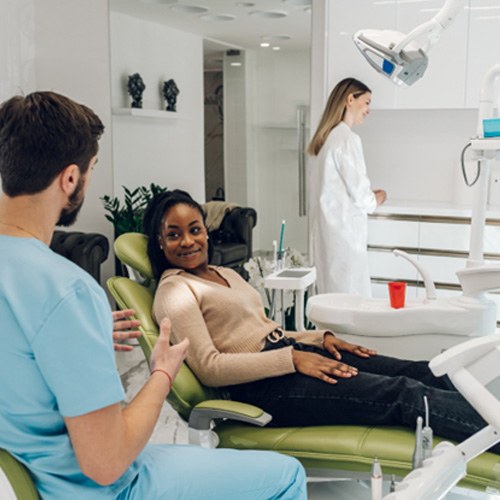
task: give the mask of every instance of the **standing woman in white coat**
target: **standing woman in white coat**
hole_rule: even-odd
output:
[[[363,123],[370,111],[371,91],[365,84],[353,78],[346,78],[338,83],[331,93],[317,129],[306,151],[312,156],[309,166],[310,244],[310,254],[317,269],[317,285],[319,293],[351,293],[369,297],[371,293],[367,248],[367,214],[371,213],[387,198],[384,190],[372,190],[367,176],[362,146],[359,136],[352,132],[352,128]]]

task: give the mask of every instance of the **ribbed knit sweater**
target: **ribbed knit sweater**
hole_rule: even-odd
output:
[[[153,308],[153,316],[158,323],[166,316],[172,321],[172,342],[177,343],[186,337],[191,341],[187,355],[187,363],[203,384],[214,387],[218,387],[248,382],[295,372],[295,368],[292,359],[292,348],[288,347],[262,352],[266,336],[280,325],[266,317],[260,294],[236,272],[228,268],[210,266],[227,282],[228,286],[209,281],[179,269],[171,269],[164,272],[160,280],[155,296]],[[297,332],[285,332],[286,335],[304,343],[322,346],[324,330]]]

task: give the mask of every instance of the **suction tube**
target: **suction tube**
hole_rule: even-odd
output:
[[[398,249],[394,249],[393,252],[396,256],[401,256],[407,260],[415,267],[422,277],[424,283],[426,294],[426,300],[436,300],[436,291],[434,283],[430,277],[426,269],[424,268],[414,259],[407,253]]]

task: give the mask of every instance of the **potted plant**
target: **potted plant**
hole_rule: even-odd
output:
[[[131,191],[123,185],[124,193],[123,205],[118,197],[111,197],[106,195],[101,198],[104,208],[106,212],[105,217],[113,224],[115,237],[116,238],[120,235],[129,232],[142,232],[142,219],[144,211],[147,205],[152,198],[159,193],[166,191],[167,189],[151,182],[149,187],[141,186]]]
[[[149,187],[141,186],[131,191],[123,185],[124,193],[123,205],[118,197],[111,197],[106,195],[100,198],[106,212],[105,217],[114,225],[114,233],[115,239],[122,234],[129,232],[142,232],[142,219],[144,211],[149,201],[156,195],[167,190],[167,189],[151,182]],[[115,271],[117,275],[128,275],[119,260],[115,257]]]

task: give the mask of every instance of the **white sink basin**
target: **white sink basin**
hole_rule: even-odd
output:
[[[476,298],[463,296],[430,300],[408,300],[403,309],[392,309],[387,299],[368,299],[356,295],[331,293],[312,296],[307,303],[307,316],[318,328],[331,330],[346,340],[372,347],[386,354],[414,359],[430,359],[452,345],[466,340],[470,337],[494,333],[496,328],[496,304],[484,297]]]

